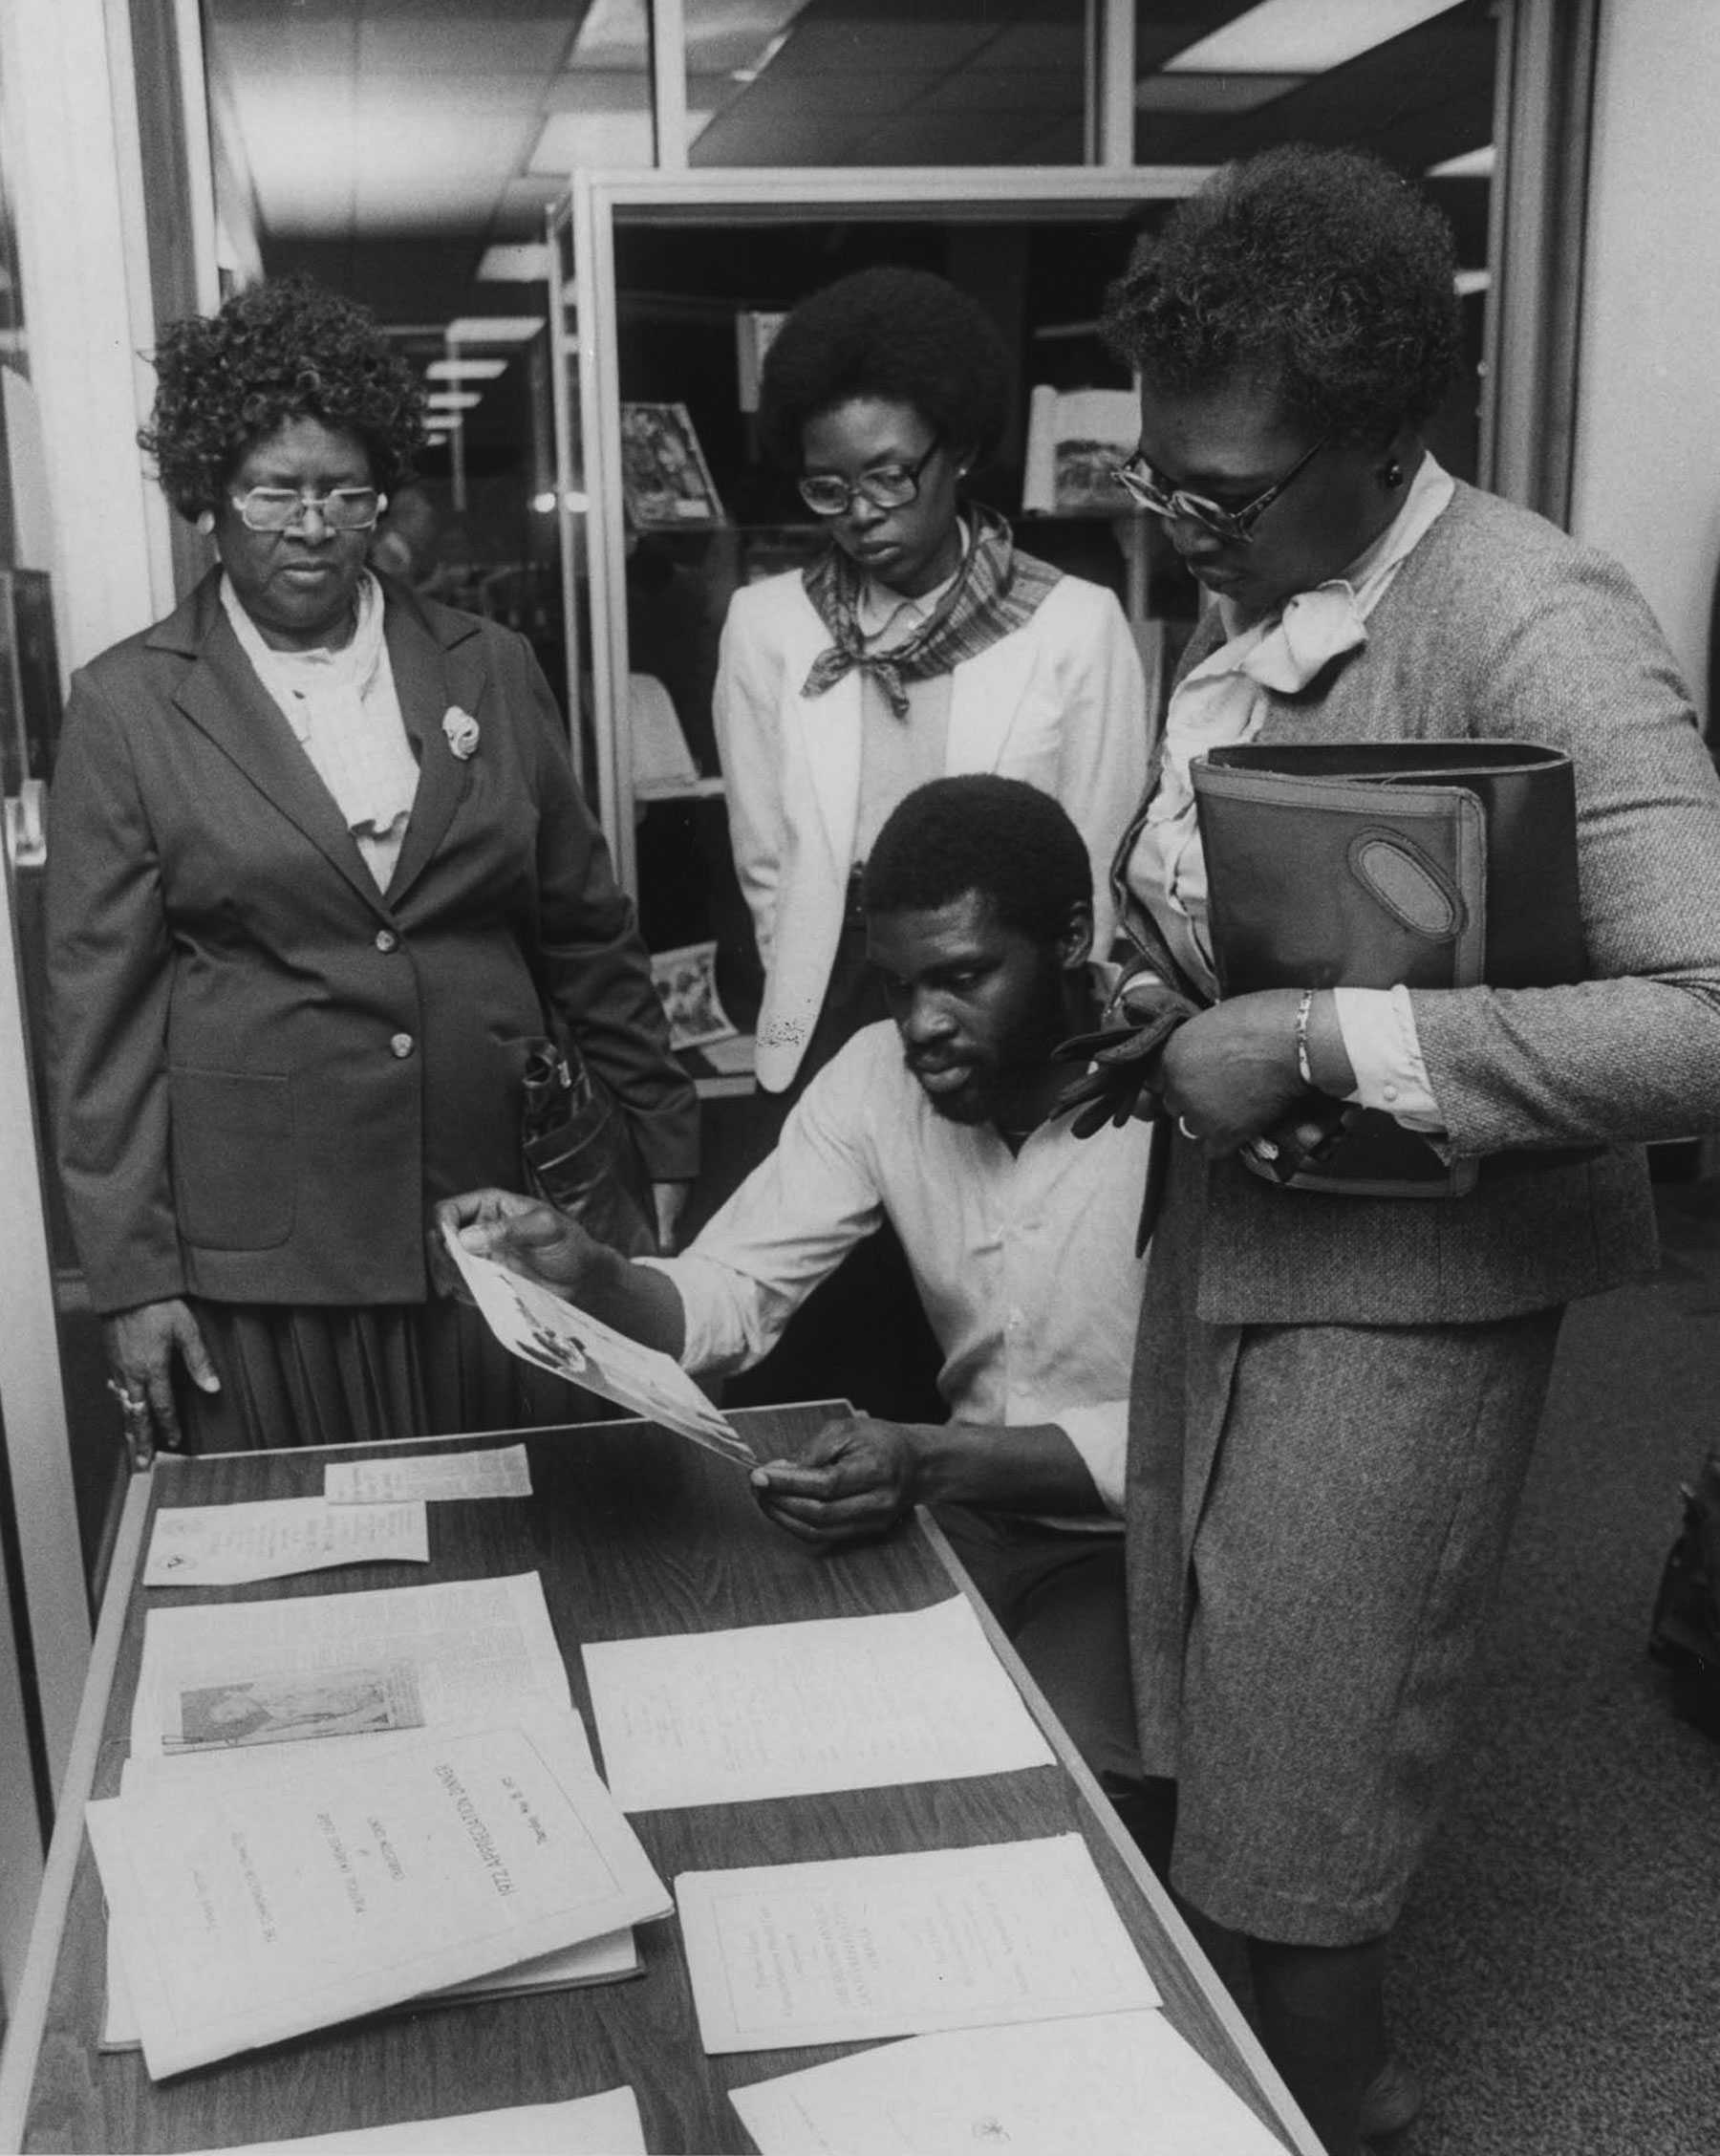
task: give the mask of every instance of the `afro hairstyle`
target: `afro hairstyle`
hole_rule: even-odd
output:
[[[1086,846],[1066,811],[1054,798],[1025,782],[986,772],[937,778],[911,791],[892,810],[878,834],[863,872],[863,903],[870,914],[938,910],[976,893],[987,901],[996,921],[1039,942],[1053,943],[1066,932],[1074,910],[1093,906],[1091,867]]]
[[[155,356],[159,384],[149,422],[139,432],[139,444],[155,459],[161,485],[176,511],[188,520],[217,507],[233,471],[250,445],[293,418],[310,417],[356,434],[365,444],[376,486],[388,492],[409,475],[423,440],[423,398],[413,372],[390,344],[367,310],[300,276],[256,284],[233,296],[214,315],[186,317],[165,327]]]
[[[942,276],[903,267],[879,266],[850,274],[810,295],[789,313],[771,344],[762,370],[759,420],[762,437],[771,456],[787,471],[801,468],[803,427],[816,416],[852,399],[867,398],[906,404],[920,414],[944,442],[969,447],[981,459],[997,447],[1008,413],[1009,365],[999,328],[979,304]]]
[[[1138,244],[1128,270],[1109,288],[1103,329],[1108,346],[1162,395],[1184,396],[1251,377],[1275,385],[1285,408],[1314,433],[1346,445],[1387,439],[1401,425],[1421,426],[1439,406],[1458,361],[1460,330],[1451,232],[1441,213],[1385,163],[1357,152],[1291,144],[1225,166]]]

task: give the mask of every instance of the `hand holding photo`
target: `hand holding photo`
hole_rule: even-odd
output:
[[[672,1431],[749,1472],[757,1465],[750,1449],[677,1364],[660,1352],[625,1337],[543,1285],[464,1247],[456,1230],[444,1226],[443,1242],[470,1296],[496,1337],[511,1352]]]

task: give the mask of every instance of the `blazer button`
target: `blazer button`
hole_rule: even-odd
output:
[[[415,1044],[412,1036],[404,1032],[399,1032],[393,1036],[390,1045],[392,1052],[398,1059],[409,1057],[413,1052]]]
[[[375,946],[378,952],[386,954],[395,951],[398,945],[398,937],[392,931],[385,928],[377,931],[375,938]]]

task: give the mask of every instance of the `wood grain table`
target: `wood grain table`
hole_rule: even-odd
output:
[[[591,1726],[580,1648],[590,1641],[923,1608],[969,1584],[927,1519],[882,1542],[837,1554],[810,1549],[765,1522],[737,1469],[652,1426],[631,1421],[342,1450],[337,1457],[526,1442],[532,1498],[430,1503],[430,1565],[364,1565],[233,1587],[143,1591],[136,1583],[150,1518],[157,1507],[319,1494],[328,1452],[308,1450],[161,1460],[130,1490],[31,1951],[0,2073],[0,2148],[88,2152],[210,2148],[578,2097],[626,2083],[634,2088],[652,2152],[745,2151],[752,2146],[725,2092],[859,2047],[838,2046],[707,2058],[701,2049],[677,1920],[638,1928],[644,1976],[603,1986],[491,2002],[397,2010],[152,2084],[138,2052],[102,2052],[105,1916],[82,1826],[83,1800],[116,1792],[140,1664],[144,1609],[186,1601],[262,1600],[538,1571],[579,1709]],[[992,1777],[636,1815],[634,1828],[666,1883],[679,1872],[1081,1833],[1179,2029],[1294,2150],[1318,2156],[1318,2147],[1240,2017],[981,1604],[979,1616],[1057,1754],[1057,1765]],[[762,1459],[787,1452],[828,1411],[809,1406],[742,1412],[734,1418]]]

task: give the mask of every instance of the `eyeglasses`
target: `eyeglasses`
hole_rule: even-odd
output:
[[[373,528],[386,505],[386,497],[374,487],[338,487],[320,495],[285,487],[254,486],[243,496],[229,497],[247,529],[261,532],[279,532],[290,528],[314,508],[331,530],[344,531]]]
[[[832,474],[810,474],[802,476],[797,485],[801,497],[816,516],[833,518],[846,514],[856,497],[885,510],[907,507],[918,497],[922,474],[941,444],[935,436],[926,451],[914,464],[879,464],[851,483]]]
[[[1239,508],[1234,510],[1201,494],[1163,487],[1149,463],[1138,453],[1122,465],[1113,467],[1113,477],[1138,506],[1165,519],[1188,518],[1220,538],[1247,545],[1258,521],[1327,443],[1330,436],[1322,436],[1271,486]]]

